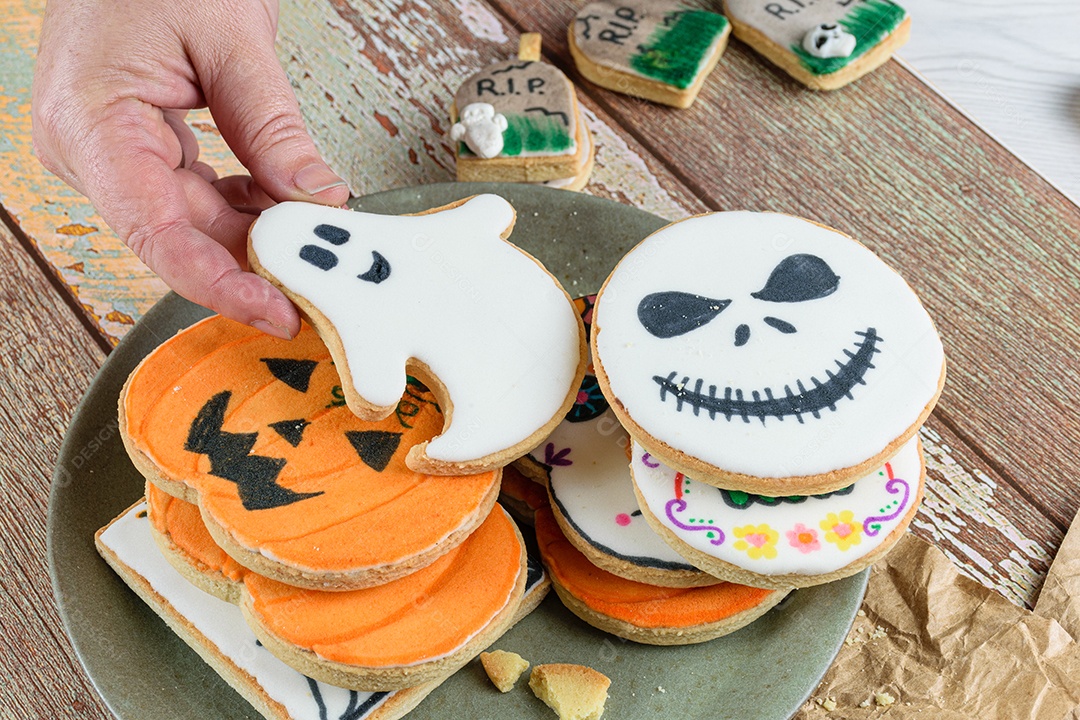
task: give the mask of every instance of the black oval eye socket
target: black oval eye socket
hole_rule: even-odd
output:
[[[795,254],[787,257],[774,268],[762,290],[750,294],[754,298],[767,301],[790,303],[818,299],[830,295],[837,289],[840,278],[832,270],[826,262],[817,256],[806,254]]]
[[[638,319],[649,333],[660,338],[669,338],[684,334],[704,325],[710,321],[731,304],[731,300],[718,300],[692,294],[674,291],[666,291],[648,295],[641,300],[637,309]]]

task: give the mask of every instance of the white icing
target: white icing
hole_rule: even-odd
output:
[[[494,158],[502,151],[504,144],[503,135],[508,125],[505,116],[496,113],[494,108],[490,103],[477,103],[468,104],[462,111],[460,120],[451,127],[450,138],[456,142],[463,140],[470,149],[480,157],[486,159]]]
[[[876,456],[913,427],[937,391],[944,360],[942,344],[926,311],[904,280],[867,249],[841,233],[795,217],[771,213],[727,212],[696,217],[670,225],[643,241],[623,259],[609,279],[595,307],[594,330],[597,351],[615,397],[645,433],[720,470],[765,478],[816,475],[854,466]],[[798,381],[813,389],[813,377],[823,382],[862,347],[877,349],[859,384],[816,418],[810,413],[766,418],[717,415],[676,402],[677,393],[670,392],[661,400],[661,385],[653,377],[669,377],[687,393],[702,379],[701,393],[707,395],[711,384],[722,399],[727,386],[766,399],[766,389],[783,398],[786,385],[799,395]],[[731,303],[701,327],[667,339],[655,336],[639,321],[638,306],[648,296],[669,290]],[[751,296],[764,289],[775,268],[790,255],[817,255],[840,278],[834,292],[815,299],[796,302],[776,302]],[[778,318],[796,330],[787,334],[764,320]],[[864,334],[871,327],[882,340],[870,346]],[[740,347],[735,344],[743,324],[750,335]]]
[[[239,670],[251,676],[270,698],[284,706],[293,720],[320,720],[320,711],[306,676],[286,665],[261,645],[245,621],[239,607],[204,592],[190,583],[172,567],[159,551],[151,533],[149,518],[137,516],[147,511],[146,504],[141,502],[116,521],[100,536],[103,544],[115,553],[120,560],[148,582],[154,590],[170,604],[177,614],[185,619]],[[350,695],[357,695],[356,705],[372,700],[373,708],[356,720],[367,717],[393,694],[359,692],[317,683],[318,690],[332,717],[336,717],[349,707]]]
[[[921,485],[923,462],[917,438],[911,439],[885,467],[856,481],[850,493],[808,498],[798,503],[782,502],[771,507],[755,503],[739,509],[727,505],[720,489],[687,478],[677,479],[677,473],[649,455],[635,442],[631,467],[633,478],[650,512],[682,541],[698,550],[727,563],[761,575],[801,574],[822,575],[834,572],[873,552],[910,513]],[[838,521],[840,534],[830,539],[822,523],[835,528]],[[685,509],[677,503],[676,484],[681,485]],[[691,526],[707,526],[711,529],[686,530],[675,521]],[[765,552],[755,559],[748,551],[759,546]],[[735,531],[751,526],[741,539]],[[872,520],[896,514],[889,520]]]
[[[385,216],[288,201],[263,212],[251,231],[252,250],[266,269],[291,291],[305,298],[329,319],[339,334],[357,392],[375,406],[394,407],[405,388],[405,364],[410,357],[425,363],[446,388],[453,403],[452,425],[428,445],[427,455],[437,460],[462,463],[497,453],[529,438],[555,416],[573,385],[580,358],[578,317],[559,283],[536,261],[499,237],[514,221],[513,207],[496,195],[480,195],[455,208],[420,216]],[[302,247],[312,245],[334,253],[338,263],[326,271],[299,258]],[[324,223],[348,230],[351,239],[336,247],[315,236],[312,229]],[[391,273],[381,282],[367,282],[356,277],[373,267],[374,251],[387,261]]]
[[[126,565],[145,580],[166,602],[237,669],[250,676],[270,698],[284,706],[293,720],[319,720],[323,717],[344,717],[346,709],[369,704],[366,713],[348,716],[358,720],[370,717],[396,693],[372,693],[345,689],[313,681],[329,714],[322,716],[307,677],[288,666],[260,645],[244,619],[239,607],[204,592],[187,581],[160,553],[151,533],[146,503],[139,503],[111,524],[101,536],[101,541]],[[526,589],[526,596],[540,586],[544,576],[540,574]],[[424,687],[400,692],[425,692],[431,688]]]
[[[854,52],[857,42],[856,37],[837,24],[823,23],[812,28],[805,36],[802,43],[803,49],[811,55],[821,58],[847,58]]]
[[[559,454],[549,473],[551,490],[562,513],[586,540],[601,552],[638,566],[652,568],[692,570],[691,566],[656,534],[641,515],[633,489],[626,452],[630,439],[611,411],[607,410],[596,418],[581,422],[564,421],[553,432],[544,446],[531,454],[539,463]]]

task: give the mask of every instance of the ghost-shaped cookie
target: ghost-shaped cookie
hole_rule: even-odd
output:
[[[594,364],[601,387],[623,425],[646,450],[686,476],[721,487],[772,496],[812,494],[834,491],[880,467],[916,432],[933,407],[944,381],[944,352],[933,323],[909,285],[868,249],[840,232],[803,219],[772,213],[726,212],[700,216],[669,225],[646,239],[627,255],[608,278],[595,306],[592,333]]]
[[[586,365],[584,329],[567,293],[539,262],[505,240],[516,220],[512,205],[496,195],[481,195],[418,215],[386,216],[301,203],[283,203],[263,212],[250,231],[249,256],[253,269],[281,288],[310,320],[331,349],[349,408],[362,417],[371,419],[389,416],[405,389],[407,372],[424,380],[436,395],[446,419],[442,435],[411,448],[406,461],[413,470],[442,474],[479,472],[501,466],[531,450],[555,427],[572,404]]]

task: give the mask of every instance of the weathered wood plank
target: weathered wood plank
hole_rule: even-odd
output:
[[[0,202],[96,324],[114,344],[141,315],[168,290],[165,285],[139,261],[103,222],[86,199],[40,166],[31,149],[30,86],[44,0],[13,0],[0,4],[0,102],[5,111],[0,113]],[[189,119],[202,148],[202,158],[224,175],[241,171],[220,136],[207,112],[194,112]]]
[[[566,28],[575,10],[567,2],[524,5],[498,0],[499,10],[517,26],[542,33],[548,53],[622,126],[627,128],[713,209],[778,210],[808,217],[853,234],[897,267],[919,293],[938,324],[952,364],[939,418],[992,462],[1003,477],[1030,493],[1031,500],[1063,530],[1080,505],[1080,486],[1070,480],[1080,472],[1080,425],[1074,421],[1080,381],[1073,359],[1080,340],[1080,325],[1071,310],[1080,300],[1080,262],[1071,248],[1080,232],[1080,210],[896,63],[891,63],[852,86],[834,93],[810,93],[733,41],[693,107],[685,112],[655,107],[587,84],[576,72],[566,50]]]
[[[0,718],[56,717],[108,717],[107,711],[83,672],[66,637],[53,600],[46,559],[46,511],[50,479],[61,440],[76,405],[105,355],[26,251],[4,225],[0,223],[0,307],[4,308],[0,329],[0,396],[8,400],[0,405],[0,423],[4,428],[4,442],[0,448],[0,555],[4,569],[0,576],[0,645],[0,676],[4,677],[4,691],[0,693]]]

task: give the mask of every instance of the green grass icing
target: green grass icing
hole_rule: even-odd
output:
[[[514,157],[525,153],[548,153],[555,154],[567,152],[573,145],[574,139],[570,134],[568,128],[559,115],[548,116],[537,111],[526,114],[506,114],[508,128],[503,132],[504,146],[498,157]],[[459,147],[459,155],[464,156],[476,155],[462,142]]]
[[[670,25],[658,27],[644,44],[639,47],[639,52],[629,58],[630,66],[643,75],[684,90],[691,85],[714,43],[727,27],[729,21],[723,16],[712,12],[687,10],[674,12]]]
[[[863,55],[889,35],[906,18],[906,10],[889,0],[866,0],[852,10],[838,22],[856,38],[856,47],[850,56],[845,58],[818,58],[805,51],[799,41],[790,48],[799,58],[805,68],[815,75],[826,75],[840,70]]]

